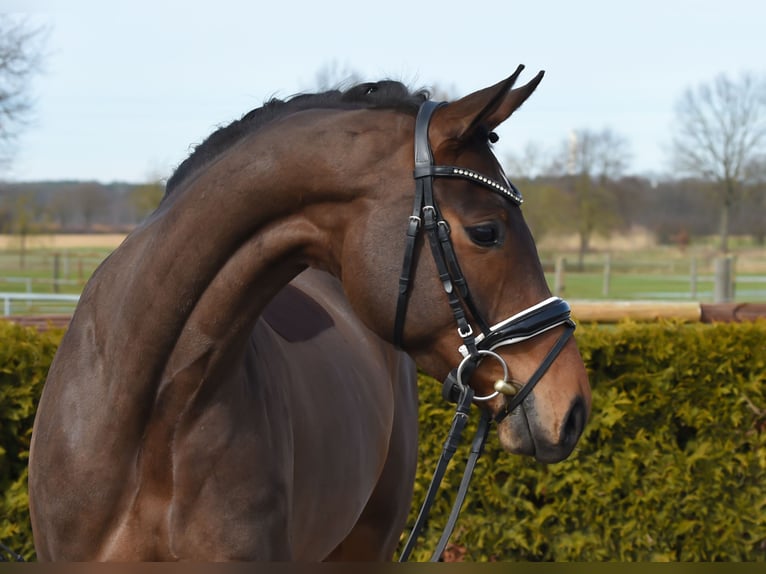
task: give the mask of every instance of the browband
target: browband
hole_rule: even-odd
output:
[[[514,203],[519,206],[524,202],[523,197],[517,188],[503,175],[504,182],[500,183],[492,179],[471,170],[454,166],[438,165],[440,166],[428,166],[421,168],[415,168],[414,175],[415,179],[426,177],[454,177],[466,179],[484,186],[492,191],[500,194]]]

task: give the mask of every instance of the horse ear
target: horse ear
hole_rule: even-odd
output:
[[[437,111],[434,116],[434,121],[440,124],[440,132],[448,137],[463,141],[470,138],[480,128],[486,132],[490,132],[503,122],[517,109],[522,105],[535,89],[542,79],[544,72],[540,71],[532,80],[525,85],[516,89],[512,88],[525,66],[520,65],[510,77],[495,85],[475,92],[451,103]]]

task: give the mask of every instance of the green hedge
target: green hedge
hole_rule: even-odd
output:
[[[588,369],[593,390],[593,411],[585,433],[569,460],[552,466],[501,453],[496,436],[490,437],[452,541],[469,561],[498,560],[564,561],[581,560],[662,561],[765,560],[766,550],[766,321],[752,324],[684,325],[674,323],[624,324],[614,328],[579,326],[576,337]],[[439,403],[439,384],[421,382],[421,464],[415,498],[421,501],[436,462],[451,413]],[[463,469],[455,467],[427,535],[415,557],[424,561],[435,544]]]
[[[35,329],[0,321],[0,541],[29,560],[34,556],[34,551],[28,511],[27,482],[27,462],[35,410],[49,366],[61,337],[61,331],[48,331],[40,333]]]
[[[766,321],[746,324],[686,325],[669,322],[654,324],[624,324],[614,327],[579,326],[576,336],[589,370],[593,389],[593,413],[581,441],[570,459],[556,465],[544,465],[500,452],[494,431],[479,465],[453,540],[468,560],[766,560]],[[42,332],[0,323],[0,540],[29,558],[34,556],[26,504],[26,465],[34,408],[61,332]],[[439,454],[452,413],[440,397],[440,384],[423,377],[421,381],[421,461],[414,495],[420,502]],[[437,540],[462,473],[460,465],[448,474],[426,532],[412,558],[426,560]],[[464,461],[465,450],[455,455],[456,462]]]

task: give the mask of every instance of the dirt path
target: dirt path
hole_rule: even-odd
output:
[[[27,248],[32,249],[36,248],[53,249],[82,248],[116,248],[125,238],[125,234],[53,234],[51,235],[33,235],[27,237]],[[20,241],[19,236],[9,235],[0,235],[0,249],[11,249],[19,247]]]

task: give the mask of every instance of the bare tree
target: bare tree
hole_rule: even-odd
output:
[[[333,60],[323,65],[317,72],[314,82],[318,90],[323,91],[342,88],[358,83],[362,81],[361,76],[358,71],[354,70],[347,64],[341,65],[337,60]]]
[[[505,161],[506,171],[511,178],[517,178],[532,179],[539,175],[547,161],[547,157],[540,144],[534,141],[528,141],[520,153],[511,153],[506,156]]]
[[[751,224],[748,231],[753,235],[758,245],[762,246],[766,245],[766,154],[763,154],[759,157],[754,159],[748,163],[746,181],[745,201],[742,206],[747,213],[747,218]]]
[[[564,161],[564,165],[559,164],[559,168],[564,167],[568,175],[585,174],[597,179],[602,180],[619,176],[627,166],[630,156],[629,146],[627,141],[624,137],[608,128],[598,131],[583,129],[572,131],[564,147],[564,152],[558,162]]]
[[[722,73],[709,84],[703,84],[694,89],[687,89],[678,101],[675,108],[677,127],[673,143],[675,167],[682,172],[715,183],[720,211],[720,250],[728,253],[731,209],[743,196],[747,188],[746,183],[752,178],[751,169],[760,164],[759,159],[766,150],[766,84],[750,74],[744,74],[737,80],[732,80]]]
[[[335,60],[331,60],[322,65],[315,74],[313,85],[308,88],[323,91],[339,89],[343,90],[366,81],[377,81],[395,79],[393,78],[379,77],[369,78],[359,71],[346,64],[342,64]],[[425,88],[430,94],[432,99],[447,101],[455,99],[457,92],[454,85],[433,84],[425,86],[417,86],[417,89]],[[399,80],[406,84],[405,80]]]
[[[138,218],[143,219],[153,212],[159,204],[164,194],[164,186],[160,178],[153,178],[152,180],[140,185],[133,187],[128,193],[128,201],[135,211]]]
[[[627,165],[630,157],[629,144],[624,137],[610,129],[606,128],[600,131],[584,129],[573,131],[567,141],[562,144],[561,152],[554,161],[550,170],[551,174],[560,176],[565,188],[567,199],[561,203],[561,208],[567,210],[567,221],[579,237],[578,265],[582,268],[585,254],[589,251],[592,236],[596,233],[608,234],[618,223],[615,194],[611,183],[620,175]]]
[[[0,166],[10,160],[13,144],[30,111],[32,103],[29,83],[33,75],[39,70],[43,38],[45,31],[41,28],[30,25],[27,21],[11,15],[0,14]]]
[[[79,205],[84,222],[85,229],[91,232],[93,224],[97,222],[99,217],[103,217],[104,213],[108,211],[109,207],[109,191],[99,184],[95,182],[79,182],[72,191],[72,200]]]
[[[40,205],[35,201],[34,192],[30,190],[15,194],[12,205],[12,216],[10,222],[10,232],[15,235],[19,242],[19,265],[21,269],[25,269],[28,243],[28,239],[30,235],[34,235],[40,233],[40,227],[37,221],[39,217]]]

